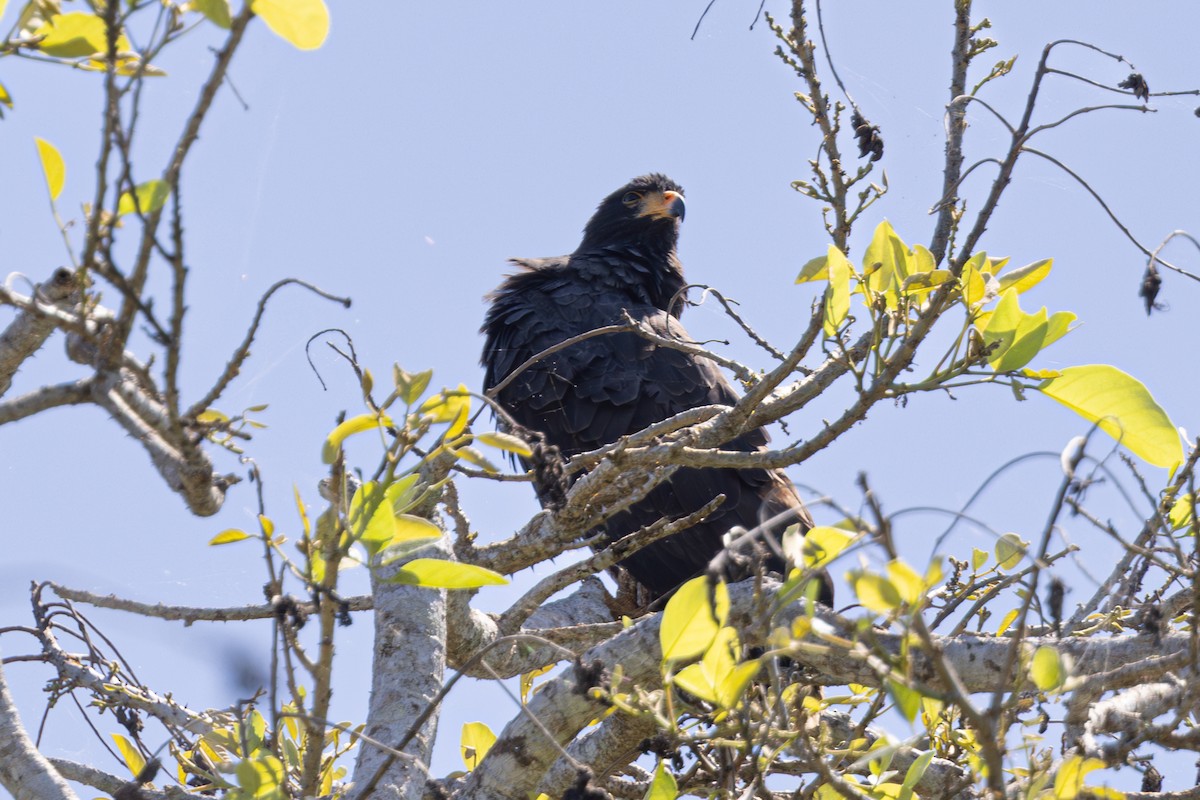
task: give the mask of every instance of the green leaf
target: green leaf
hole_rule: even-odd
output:
[[[1010,532],[1002,535],[998,540],[995,547],[995,554],[999,567],[1004,570],[1011,570],[1019,564],[1024,556],[1030,543],[1022,539],[1015,533]]]
[[[46,36],[37,46],[42,52],[51,56],[63,58],[77,58],[107,52],[106,26],[102,18],[91,12],[76,11],[54,16],[33,32],[35,36]]]
[[[827,338],[834,338],[849,312],[849,285],[851,266],[845,255],[835,245],[829,245],[827,258],[830,285],[826,291],[824,306],[824,333]]]
[[[921,706],[921,697],[920,693],[898,681],[891,679],[887,679],[887,692],[893,699],[897,708],[910,723],[914,721]]]
[[[419,474],[415,472],[397,479],[387,487],[386,496],[396,514],[401,514],[410,509],[419,497],[424,487],[418,487]]]
[[[124,192],[119,199],[117,213],[119,217],[134,212],[140,208],[141,214],[148,214],[158,210],[163,206],[170,193],[169,186],[163,181],[155,179],[141,184],[135,187],[134,193]]]
[[[528,457],[532,456],[532,452],[526,442],[518,437],[510,434],[499,432],[486,432],[475,435],[476,441],[519,456]]]
[[[200,13],[222,29],[229,29],[231,25],[231,14],[229,0],[192,0],[189,5],[190,9]]]
[[[427,370],[414,374],[409,373],[400,368],[398,364],[393,367],[394,379],[398,395],[410,406],[417,402],[428,386],[433,374],[432,370]]]
[[[352,496],[347,517],[351,536],[362,543],[372,558],[391,542],[395,531],[394,512],[377,482],[371,480],[361,485]]]
[[[1066,677],[1066,670],[1060,654],[1053,647],[1041,646],[1035,652],[1030,665],[1030,675],[1034,683],[1040,691],[1048,691],[1056,689],[1062,686]]]
[[[398,545],[432,541],[441,538],[443,532],[430,521],[419,517],[395,513],[395,499],[408,487],[401,487],[401,492],[393,492],[391,487],[381,495],[379,483],[369,482],[359,487],[351,500],[348,518],[351,526],[351,535],[365,546],[372,559],[385,549]]]
[[[127,767],[130,771],[131,775],[135,777],[139,775],[145,766],[145,760],[141,754],[137,749],[127,738],[120,734],[112,733],[111,735],[117,746]]]
[[[1167,415],[1140,381],[1110,365],[1086,365],[1061,369],[1057,377],[1048,379],[1033,387],[1066,406],[1085,419],[1091,421],[1135,454],[1154,466],[1171,468],[1183,460],[1183,449],[1179,433]]]
[[[385,415],[381,416],[374,414],[362,414],[344,421],[335,428],[328,436],[325,441],[322,452],[323,463],[330,464],[336,459],[338,454],[345,439],[352,435],[384,426],[390,426],[393,422]]]
[[[1053,259],[1043,259],[1012,271],[999,278],[1000,292],[1013,288],[1018,294],[1023,293],[1043,280],[1050,273],[1053,263]]]
[[[729,609],[728,589],[723,582],[710,583],[707,576],[699,576],[683,584],[669,600],[663,613],[660,625],[660,643],[664,662],[690,659],[706,651],[728,617]]]
[[[1011,288],[1004,291],[996,308],[986,320],[982,333],[985,343],[996,346],[989,355],[989,362],[997,372],[1008,372],[1020,369],[1030,362],[1039,352],[1065,334],[1076,317],[1068,312],[1059,312],[1050,320],[1044,307],[1034,314],[1027,314],[1020,309],[1017,289]]]
[[[654,773],[652,781],[645,795],[643,800],[676,800],[678,793],[678,786],[673,774],[666,770],[664,761],[659,761]]]
[[[474,770],[498,738],[485,723],[479,722],[469,722],[463,724],[460,742],[460,753],[468,771]]]
[[[220,545],[245,540],[253,537],[244,531],[232,528],[222,531],[211,539],[208,544],[212,546]]]
[[[913,761],[906,773],[899,795],[899,800],[910,800],[914,797],[913,790],[916,785],[922,779],[934,756],[934,750],[929,750],[924,752]]]
[[[255,14],[261,17],[270,29],[276,34],[300,50],[310,50],[318,48],[323,44],[328,34],[330,23],[328,10],[323,0],[251,0],[251,6]]]
[[[40,138],[35,138],[36,145],[50,195],[52,201],[57,200],[63,189],[65,181],[65,165],[60,153],[51,143]]]
[[[386,582],[434,588],[457,589],[471,589],[489,585],[505,585],[509,581],[501,575],[485,568],[474,565],[437,559],[416,559],[409,562]]]

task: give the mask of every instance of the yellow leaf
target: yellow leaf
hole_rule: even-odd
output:
[[[896,305],[897,295],[896,286],[901,283],[909,276],[908,255],[908,247],[896,233],[888,221],[884,220],[876,227],[871,241],[864,252],[863,263],[863,273],[866,277],[865,283],[868,290],[885,296],[888,306],[893,309]]]
[[[1035,388],[1071,409],[1084,418],[1093,422],[1135,454],[1154,466],[1172,468],[1183,459],[1183,450],[1179,433],[1165,412],[1140,381],[1111,365],[1085,365],[1061,369],[1057,377],[1046,379]]]
[[[972,548],[972,569],[976,571],[987,562],[990,556],[987,552],[979,548]]]
[[[404,565],[388,582],[434,588],[457,589],[471,589],[489,585],[501,585],[509,583],[507,579],[495,572],[475,565],[438,559],[422,558],[411,561]]]
[[[849,312],[849,283],[851,271],[851,265],[842,251],[833,245],[829,245],[827,259],[830,284],[826,291],[824,307],[824,333],[827,338],[834,338]]]
[[[112,733],[111,735],[117,746],[127,767],[130,771],[131,775],[135,777],[140,774],[145,765],[145,760],[141,754],[137,749],[127,738],[120,734]]]
[[[391,543],[396,531],[395,521],[392,506],[388,503],[377,482],[371,481],[360,486],[352,496],[347,517],[351,536],[362,543],[372,558]]]
[[[760,671],[761,665],[756,661],[748,661],[736,665],[716,687],[717,704],[725,709],[731,709],[736,706],[747,688]]]
[[[418,486],[419,473],[412,473],[395,480],[386,490],[386,497],[392,505],[394,512],[398,514],[407,511],[419,498],[424,487]]]
[[[918,294],[929,291],[951,280],[953,276],[949,270],[933,270],[926,272],[921,272],[911,275],[904,280],[901,288],[905,294]]]
[[[470,411],[470,399],[466,385],[461,383],[456,391],[463,393],[451,395],[447,392],[438,393],[427,399],[420,407],[419,411],[429,417],[431,421],[436,423],[447,422],[451,423],[444,436],[447,442],[458,436],[466,426]]]
[[[324,43],[329,31],[330,22],[328,10],[323,0],[251,0],[251,6],[255,14],[261,17],[270,29],[276,34],[300,50],[310,50],[318,48]]]
[[[10,109],[14,108],[14,104],[10,94],[3,84],[0,84],[0,105],[3,105]]]
[[[199,12],[220,28],[229,29],[231,25],[231,14],[229,0],[192,0],[185,10],[191,10]]]
[[[1054,800],[1073,800],[1084,788],[1084,778],[1091,772],[1104,766],[1104,762],[1098,759],[1092,758],[1085,759],[1078,755],[1074,755],[1064,760],[1055,778],[1054,785]]]
[[[1189,493],[1178,498],[1173,504],[1169,512],[1169,519],[1172,530],[1179,530],[1192,524],[1195,518],[1195,513],[1193,496]]]
[[[802,534],[797,525],[785,531],[782,543],[785,554],[794,565],[816,570],[826,567],[854,540],[855,536],[839,529],[827,526],[817,526]]]
[[[474,770],[496,741],[497,737],[486,724],[479,722],[468,722],[463,725],[460,743],[460,753],[468,771]]]
[[[936,268],[936,262],[931,252],[925,246],[918,244],[914,244],[912,248],[913,259],[910,265],[909,273],[910,277],[917,274],[931,272]]]
[[[660,624],[660,643],[664,662],[690,659],[706,651],[728,617],[729,609],[728,589],[723,582],[710,583],[707,576],[699,576],[683,584],[669,600],[663,612]]]
[[[251,535],[241,530],[232,528],[222,531],[211,539],[208,544],[212,546],[230,543],[252,538]]]
[[[344,421],[335,428],[327,437],[323,447],[322,456],[324,463],[329,464],[335,460],[344,440],[354,434],[392,424],[391,420],[386,415],[362,414]]]
[[[848,576],[860,603],[869,610],[886,614],[895,610],[902,604],[902,597],[894,585],[880,575],[869,572],[863,572]]]
[[[972,308],[990,301],[997,286],[994,279],[990,285],[987,279],[983,274],[983,267],[988,261],[988,254],[980,252],[973,255],[962,267],[962,271],[959,280],[962,286],[962,298],[967,302],[967,308]]]
[[[547,673],[555,667],[555,664],[549,664],[545,666],[522,674],[519,681],[520,695],[520,699],[523,704],[527,702],[528,698],[532,692],[534,679]]]
[[[985,343],[995,346],[987,358],[996,372],[1012,371],[1025,366],[1044,346],[1048,325],[1046,308],[1033,315],[1022,312],[1015,289],[1010,289],[1004,292],[995,310],[988,319],[982,332]]]
[[[888,577],[904,602],[910,605],[917,605],[924,598],[926,587],[924,580],[912,567],[897,558],[886,566]]]
[[[1022,539],[1015,533],[1010,532],[1002,535],[998,540],[995,547],[995,554],[1000,568],[1004,570],[1010,570],[1019,565],[1030,543]]]
[[[407,514],[399,514],[394,516],[394,532],[391,543],[427,539],[431,540],[441,538],[442,530],[436,525],[427,519]]]
[[[124,192],[119,199],[117,213],[119,217],[139,210],[144,215],[156,211],[162,207],[170,193],[169,187],[165,182],[156,179],[141,184],[135,187],[134,193]]]
[[[690,695],[703,701],[716,704],[717,700],[716,690],[700,662],[688,665],[673,676],[673,684]]]
[[[1014,270],[999,278],[1000,292],[1012,288],[1018,293],[1023,293],[1034,286],[1046,277],[1052,269],[1053,259],[1043,259]]]
[[[498,432],[486,432],[475,435],[476,441],[519,456],[528,457],[532,456],[532,452],[526,442],[518,437],[510,434]]]
[[[672,773],[666,770],[664,761],[659,761],[651,783],[643,800],[676,800],[678,793],[677,783]]]
[[[52,201],[57,200],[62,191],[65,181],[65,165],[60,153],[51,143],[40,138],[36,138],[35,140],[46,181]]]
[[[1053,647],[1041,646],[1035,652],[1030,667],[1030,675],[1037,688],[1042,691],[1049,691],[1061,687],[1066,677],[1066,671],[1061,656]]]
[[[997,636],[1003,635],[1017,618],[1019,613],[1019,609],[1012,609],[1002,619],[997,631]]]
[[[819,280],[828,280],[828,256],[821,256],[812,259],[805,263],[795,281],[796,284]]]
[[[76,11],[54,16],[33,32],[35,36],[45,36],[37,47],[46,55],[63,58],[76,58],[107,52],[106,26],[102,18],[91,12]]]

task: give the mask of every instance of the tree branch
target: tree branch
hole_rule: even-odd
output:
[[[27,308],[18,312],[15,319],[0,333],[0,398],[10,389],[13,376],[22,363],[39,350],[56,327],[54,319],[40,314],[34,309]],[[57,269],[51,279],[35,288],[34,295],[38,302],[51,305],[64,311],[78,300],[78,293],[74,276],[68,269]]]
[[[0,782],[13,796],[14,800],[78,800],[76,794],[37,749],[22,725],[15,703],[7,686],[2,667],[0,667]]]

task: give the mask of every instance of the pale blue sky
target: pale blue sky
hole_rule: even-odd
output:
[[[339,409],[356,410],[357,390],[337,360],[316,351],[329,391],[324,393],[304,361],[303,342],[322,327],[345,327],[365,364],[384,377],[394,360],[409,370],[435,368],[435,384],[479,384],[481,297],[499,282],[507,257],[569,253],[598,199],[636,174],[662,170],[685,186],[689,208],[680,251],[689,276],[741,301],[743,315],[778,345],[795,340],[816,288],[791,284],[801,264],[827,248],[817,205],[792,191],[818,141],[792,94],[803,87],[772,54],[773,37],[763,22],[748,31],[757,3],[717,2],[694,41],[688,37],[705,3],[401,2],[333,3],[331,37],[319,52],[300,53],[255,24],[229,75],[250,109],[221,93],[183,180],[192,282],[184,388],[192,399],[208,385],[240,338],[261,292],[284,276],[300,277],[355,299],[349,312],[290,288],[274,300],[249,366],[219,407],[228,412],[266,402],[265,429],[248,448],[265,473],[268,510],[283,530],[295,524],[292,484],[315,503],[321,441]],[[29,623],[28,581],[41,578],[148,601],[217,605],[258,602],[264,573],[248,548],[207,548],[206,541],[222,528],[253,525],[254,491],[243,483],[216,518],[194,519],[151,469],[143,452],[95,409],[70,407],[0,431],[0,625]],[[1145,260],[1071,179],[1047,163],[1026,157],[991,226],[983,248],[1021,264],[1053,255],[1056,271],[1023,302],[1078,313],[1082,325],[1034,366],[1109,362],[1142,378],[1178,424],[1197,430],[1193,314],[1200,287],[1168,274],[1162,297],[1175,310],[1147,318],[1135,293]],[[884,406],[833,447],[791,472],[796,480],[856,506],[855,476],[865,469],[888,509],[927,505],[958,507],[993,469],[1022,452],[1059,449],[1087,426],[1043,397],[1018,405],[1004,388],[914,398],[904,410]],[[829,2],[825,22],[841,75],[871,121],[882,127],[891,192],[862,219],[852,243],[857,256],[875,223],[886,216],[908,242],[927,242],[941,183],[942,113],[947,97],[951,3],[842,2]],[[42,278],[67,259],[47,209],[32,137],[41,135],[61,148],[69,173],[60,208],[67,217],[90,195],[99,117],[99,77],[4,59],[0,76],[18,104],[0,125],[0,270]],[[1049,133],[1038,143],[1091,180],[1133,232],[1151,248],[1173,228],[1199,229],[1196,97],[1154,99],[1158,114],[1103,111]],[[1194,40],[1200,9],[1191,4],[978,3],[977,18],[993,13],[994,61],[1020,54],[1014,74],[985,90],[988,101],[1015,119],[1044,42],[1079,38],[1126,55],[1157,91],[1200,86]],[[149,683],[196,706],[225,705],[237,695],[222,673],[227,640],[266,652],[267,627],[181,627],[95,613]],[[148,87],[138,181],[155,177],[189,108],[218,38],[203,28],[161,61],[172,77]],[[1006,476],[978,507],[992,525],[1031,537],[1042,523],[1058,479],[1056,461],[1042,461]],[[467,511],[485,541],[507,536],[537,508],[527,486],[463,485]],[[434,772],[457,768],[457,728],[478,718],[497,728],[515,711],[495,692],[473,683],[451,695]],[[345,635],[335,717],[360,720],[364,711],[370,622],[364,615]],[[47,751],[120,767],[99,755],[71,710],[60,708],[47,725]],[[1077,107],[1125,100],[1059,78],[1047,83],[1039,116],[1047,122]],[[684,317],[694,337],[734,339],[728,353],[758,366],[766,362],[711,306]],[[13,392],[80,375],[56,342],[20,373]],[[1111,85],[1130,70],[1087,51],[1063,49],[1056,64]],[[37,724],[46,669],[21,663],[8,668],[29,723]],[[1007,136],[996,121],[976,112],[967,138],[968,160],[1001,154]],[[898,529],[907,554],[921,561],[944,519],[912,516]],[[1104,575],[1115,551],[1093,531],[1071,522],[1089,571]],[[803,438],[839,409],[842,393],[792,420],[792,435]],[[1072,602],[1086,600],[1091,586],[1078,568],[1064,568]],[[988,539],[962,528],[947,551],[960,557]],[[977,208],[992,172],[985,166],[968,183],[969,211]],[[5,655],[27,651],[30,642],[3,637]],[[1178,247],[1165,256],[1195,266],[1198,255]],[[498,589],[480,600],[499,607],[512,591]],[[1133,516],[1096,497],[1124,525]],[[788,5],[771,0],[766,8],[785,19]]]

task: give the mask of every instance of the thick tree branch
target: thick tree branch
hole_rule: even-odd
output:
[[[126,398],[125,393],[132,392],[135,397],[143,396],[138,386],[131,386],[129,377],[107,373],[92,385],[92,399],[103,408],[136,440],[145,448],[153,464],[169,487],[183,498],[192,512],[200,516],[208,516],[217,512],[223,503],[226,489],[235,480],[230,476],[222,476],[215,473],[206,454],[199,447],[189,447],[186,452],[165,438],[164,434],[151,425]]]
[[[0,334],[0,398],[6,393],[11,385],[13,376],[22,363],[39,350],[56,327],[55,319],[39,314],[36,309],[25,308],[17,313],[16,317]],[[59,268],[49,281],[40,285],[35,289],[34,296],[39,303],[51,305],[64,311],[77,301],[78,297],[74,275],[68,270]]]
[[[75,405],[91,402],[93,379],[87,378],[73,382],[41,387],[28,393],[4,402],[0,402],[0,425],[29,417],[52,408],[68,405]]]
[[[372,682],[365,734],[385,743],[399,742],[434,700],[441,688],[446,665],[447,622],[445,591],[386,582],[405,562],[398,562],[384,569],[372,571],[372,593],[375,598],[375,639],[371,663]],[[393,798],[407,800],[421,800],[428,776],[418,766],[429,763],[437,728],[438,715],[436,711],[400,749],[413,759],[399,759],[374,748],[360,748],[354,771],[355,787],[351,797],[357,800]],[[449,546],[443,542],[439,547],[440,557],[448,556]],[[422,551],[422,557],[439,557],[428,550]]]
[[[0,782],[12,795],[15,800],[77,800],[76,794],[37,749],[22,725],[15,703],[8,688],[2,668],[0,668]]]

